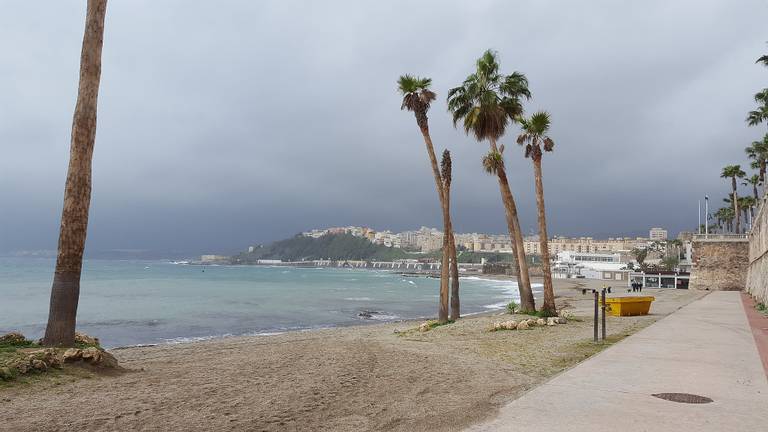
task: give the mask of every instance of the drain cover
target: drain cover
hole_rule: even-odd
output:
[[[652,396],[665,400],[681,403],[698,404],[710,403],[714,401],[707,397],[693,394],[685,393],[659,393],[657,394],[652,394]]]

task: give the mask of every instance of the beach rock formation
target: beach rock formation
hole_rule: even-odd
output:
[[[536,320],[536,325],[541,326],[545,326],[546,324],[546,320],[542,318],[538,318],[540,319]]]
[[[574,316],[572,312],[568,310],[564,310],[564,309],[559,311],[559,317],[561,317],[567,319],[572,319]]]
[[[427,322],[425,322],[420,324],[419,329],[420,332],[425,332],[430,330],[430,324]]]
[[[93,345],[97,346],[100,345],[99,339],[80,332],[75,332],[75,343],[78,344],[89,345]]]
[[[554,326],[558,324],[556,317],[548,317],[547,320],[546,325],[549,326]]]
[[[71,363],[81,361],[88,364],[105,368],[116,368],[118,365],[116,358],[105,350],[94,347],[90,347],[85,349],[71,348],[66,350],[63,355],[64,362]]]
[[[517,330],[526,330],[530,328],[528,321],[522,321],[516,326]]]
[[[30,342],[25,338],[23,334],[16,332],[11,332],[0,336],[0,344],[18,345],[22,345]]]

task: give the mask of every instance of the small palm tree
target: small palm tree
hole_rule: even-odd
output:
[[[539,231],[544,287],[544,297],[541,311],[550,316],[556,316],[556,311],[550,264],[550,256],[548,248],[548,238],[541,164],[543,152],[553,152],[554,142],[548,135],[550,125],[550,118],[548,112],[536,112],[528,119],[522,117],[519,121],[523,132],[517,137],[517,143],[525,147],[525,157],[532,160],[534,168],[534,175],[538,216]]]
[[[758,200],[759,198],[757,186],[761,184],[760,178],[759,174],[754,174],[751,176],[746,178],[742,183],[745,186],[751,186],[753,190],[753,196],[755,200]]]
[[[732,187],[732,193],[731,204],[732,202],[735,218],[735,224],[736,234],[740,233],[740,222],[738,202],[737,183],[737,178],[743,178],[746,174],[740,167],[740,165],[729,165],[724,167],[721,173],[721,178],[727,178],[731,179]]]
[[[757,204],[758,200],[751,196],[745,196],[739,198],[739,206],[742,211],[743,216],[745,221],[749,220],[748,219],[748,215],[754,218],[754,208]]]
[[[455,245],[448,203],[444,188],[444,180],[441,175],[430,134],[427,113],[432,103],[436,98],[436,94],[430,90],[431,79],[412,76],[407,74],[398,78],[398,89],[403,97],[401,109],[413,112],[425,143],[433,174],[443,215],[444,234],[443,253],[441,269],[440,295],[438,319],[442,323],[447,322],[449,317],[449,280],[450,260],[453,259],[453,267],[457,267]],[[458,269],[456,269],[456,276],[454,280],[456,295],[456,299],[458,303]]]
[[[479,141],[488,140],[491,151],[483,158],[483,166],[486,171],[497,176],[505,212],[508,229],[516,258],[513,262],[513,268],[516,272],[522,310],[535,311],[535,306],[515,200],[510,189],[503,158],[504,146],[497,146],[497,141],[505,134],[507,126],[515,121],[523,112],[522,99],[530,99],[527,80],[524,75],[516,72],[505,76],[500,73],[497,55],[492,51],[488,50],[477,60],[475,72],[467,77],[461,85],[450,90],[448,94],[448,109],[452,113],[454,126],[461,122],[464,130],[468,135],[472,134]]]
[[[83,257],[87,231],[91,192],[92,170],[92,160],[95,141],[97,120],[97,103],[101,71],[101,59],[106,8],[107,0],[88,0],[87,5],[85,30],[82,45],[78,94],[72,126],[70,158],[64,195],[64,202],[61,220],[57,258],[52,286],[48,321],[42,343],[47,346],[73,346],[74,342],[77,310],[78,306]]]

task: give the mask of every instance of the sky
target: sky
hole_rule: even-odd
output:
[[[744,122],[756,92],[768,85],[768,70],[754,63],[758,56],[768,53],[768,1],[475,1],[221,1],[215,2],[111,0],[107,10],[87,251],[126,249],[228,253],[318,227],[356,225],[397,231],[441,224],[439,205],[425,147],[412,114],[401,110],[395,81],[403,73],[431,77],[438,97],[428,116],[437,152],[447,147],[453,154],[452,212],[457,232],[506,232],[497,180],[483,172],[480,160],[489,147],[453,127],[445,102],[446,93],[473,71],[475,60],[488,48],[498,52],[502,73],[521,72],[528,77],[533,98],[525,104],[526,112],[549,111],[556,150],[543,156],[544,186],[550,235],[640,234],[657,225],[675,232],[696,228],[698,202],[706,193],[717,208],[731,184],[719,177],[721,167],[735,162],[748,167],[743,148],[767,132],[762,126],[749,128]],[[84,23],[85,1],[1,1],[0,12],[0,252],[56,248]],[[519,129],[512,125],[503,138],[508,173],[526,235],[537,231],[532,165],[514,141]]]

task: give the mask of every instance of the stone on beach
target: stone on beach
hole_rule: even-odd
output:
[[[536,319],[536,325],[541,326],[545,326],[546,324],[546,323],[545,319],[541,318],[540,317],[537,321]]]
[[[20,333],[16,332],[11,332],[0,336],[0,343],[5,344],[15,345],[19,345],[24,344],[28,342],[24,335]]]
[[[522,321],[516,326],[517,330],[525,330],[530,328],[528,321]]]
[[[558,324],[556,317],[548,317],[547,320],[546,325],[549,326],[554,326]]]
[[[430,324],[427,322],[423,322],[425,323],[420,324],[419,329],[420,332],[426,332],[430,330]]]

